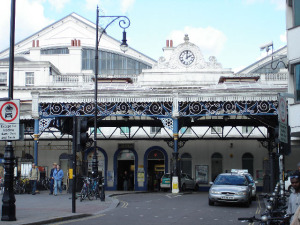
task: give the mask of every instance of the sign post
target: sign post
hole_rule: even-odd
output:
[[[20,136],[20,101],[18,100],[12,100],[10,101],[0,101],[0,140],[2,141],[6,141],[19,140]]]
[[[287,103],[286,98],[280,95],[278,95],[278,104],[279,104],[278,108],[278,112],[279,130],[279,139],[281,142],[288,143],[288,131],[287,114]]]

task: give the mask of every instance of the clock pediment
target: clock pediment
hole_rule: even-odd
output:
[[[205,60],[199,47],[189,41],[188,35],[185,35],[184,42],[175,48],[170,56],[169,61],[167,61],[164,57],[160,57],[157,64],[153,68],[162,69],[191,70],[214,69],[218,69],[222,68],[222,64],[218,63],[216,57],[212,56],[210,56],[208,62],[206,61]]]

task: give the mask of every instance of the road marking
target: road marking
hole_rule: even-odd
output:
[[[64,221],[56,223],[52,223],[50,224],[56,225],[60,225],[68,223],[76,222],[85,221],[88,219],[92,219],[101,217],[107,215],[105,214],[100,214],[98,215],[85,217],[83,218],[71,220]]]
[[[127,208],[127,207],[129,203],[125,201],[120,201],[122,204],[121,208]]]

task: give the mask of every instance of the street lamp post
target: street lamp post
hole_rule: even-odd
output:
[[[125,29],[127,29],[130,25],[130,21],[128,17],[124,16],[99,16],[99,9],[97,5],[96,31],[96,42],[95,63],[95,83],[94,104],[95,108],[94,115],[94,152],[92,162],[92,172],[95,177],[99,176],[98,175],[98,169],[97,148],[97,119],[98,109],[97,105],[98,81],[98,67],[99,69],[98,60],[98,47],[102,36],[105,32],[108,27],[116,21],[119,21],[119,25],[123,30],[123,39],[120,48],[124,53],[128,50],[128,46],[126,38],[126,33]],[[112,19],[106,26],[102,31],[100,37],[98,37],[99,31],[99,18],[112,18]],[[104,197],[104,192],[101,193],[102,196],[101,199],[102,201]],[[102,187],[102,191],[104,191],[104,187],[103,185]]]

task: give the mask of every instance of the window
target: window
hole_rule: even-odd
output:
[[[294,22],[294,26],[299,26],[300,24],[300,1],[298,0],[294,0],[293,3],[293,12]]]
[[[295,66],[295,89],[296,101],[300,101],[300,64],[299,64]]]
[[[183,153],[181,156],[181,169],[182,173],[185,173],[189,175],[192,175],[192,156],[188,153]]]
[[[67,48],[53,48],[49,49],[41,49],[41,54],[69,54],[69,49]]]
[[[186,127],[182,127],[180,130],[181,134],[191,134],[192,133],[191,129]]]
[[[102,51],[99,51],[99,74],[108,75],[137,75],[141,73],[143,69],[147,69],[151,67],[143,63],[127,57],[115,53]],[[85,70],[94,70],[95,68],[95,50],[91,49],[83,49],[82,54],[82,69]]]
[[[128,127],[121,127],[120,130],[120,134],[126,135],[124,134],[129,134],[130,130],[130,128]]]
[[[211,134],[221,134],[222,132],[222,127],[212,127],[211,130]]]
[[[242,129],[242,133],[245,134],[249,134],[251,131],[252,133],[253,127],[249,126],[243,126]]]
[[[150,129],[150,133],[153,134],[160,134],[161,132],[161,127],[151,127]]]
[[[0,72],[0,86],[6,86],[7,84],[7,72]]]
[[[33,86],[34,84],[34,73],[32,72],[26,72],[25,75],[25,85],[28,86]]]
[[[98,134],[101,135],[102,134],[101,129],[101,127],[98,127],[97,130],[97,136]],[[90,133],[93,133],[94,132],[94,128],[90,128]]]

